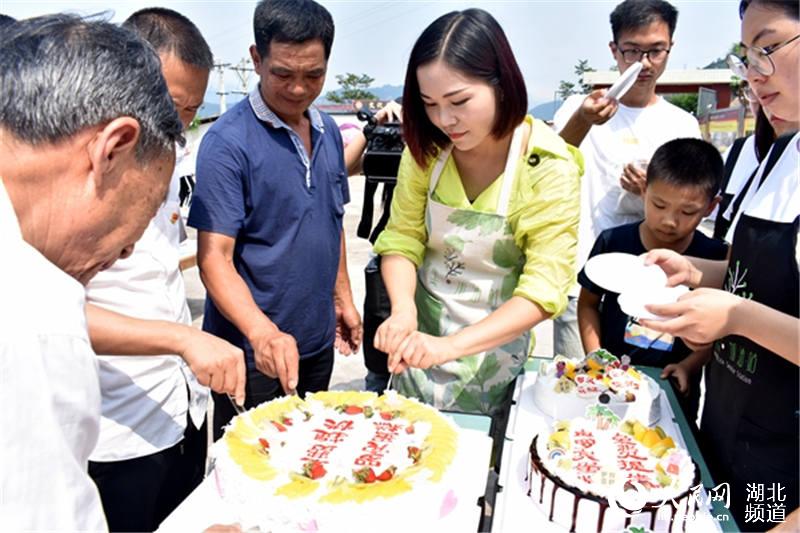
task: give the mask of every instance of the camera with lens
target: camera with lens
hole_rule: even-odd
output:
[[[368,182],[387,183],[392,183],[396,181],[400,160],[405,144],[402,138],[401,125],[397,122],[389,122],[382,124],[378,124],[373,114],[367,110],[363,109],[358,111],[357,116],[359,120],[367,122],[363,129],[363,134],[367,140],[367,144],[363,160],[363,172]]]
[[[363,160],[363,172],[365,176],[364,197],[361,218],[357,231],[357,235],[374,243],[380,233],[386,226],[390,213],[390,208],[402,153],[405,147],[400,124],[396,122],[378,123],[371,111],[363,109],[358,111],[357,118],[367,123],[362,130],[367,142]],[[374,337],[377,327],[390,316],[390,301],[381,276],[380,267],[380,256],[373,256],[365,268],[365,296],[363,314],[363,349],[365,364],[371,373],[380,377],[384,384],[377,389],[383,390],[388,380],[387,355],[374,347]],[[380,199],[382,208],[380,218],[373,228],[374,197],[381,185]]]

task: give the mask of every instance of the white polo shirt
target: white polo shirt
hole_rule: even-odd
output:
[[[90,459],[99,462],[119,461],[153,454],[175,445],[182,439],[186,427],[188,410],[194,423],[199,429],[205,418],[209,390],[201,385],[180,356],[167,354],[162,356],[99,356],[102,409],[100,439]],[[129,258],[117,261],[111,268],[98,274],[87,286],[87,302],[131,317],[191,324],[182,275],[179,269],[179,246],[182,232],[179,205],[179,171],[172,178],[166,201],[152,220]],[[183,151],[178,147],[179,160]],[[175,168],[181,168],[178,160]]]
[[[95,354],[91,349],[86,324],[83,286],[58,268],[22,239],[16,215],[3,185],[0,180],[0,248],[4,256],[0,264],[0,407],[0,516],[5,531],[37,530],[96,531],[107,529],[98,490],[87,473],[89,455],[97,440],[100,415],[100,392]]]

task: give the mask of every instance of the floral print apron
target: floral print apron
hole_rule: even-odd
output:
[[[430,178],[425,222],[428,235],[424,261],[419,270],[415,297],[420,331],[435,336],[448,336],[485,318],[512,297],[525,261],[525,255],[516,245],[507,215],[523,137],[524,123],[514,131],[507,159],[496,213],[485,213],[473,210],[449,207],[435,200],[433,193],[453,147],[441,152]],[[527,356],[530,334],[527,332],[516,339],[499,347],[424,370],[411,368],[394,378],[394,388],[405,395],[415,397],[438,408],[471,413],[494,414],[501,409],[508,387],[520,372]]]

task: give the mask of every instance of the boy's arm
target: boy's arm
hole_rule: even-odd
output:
[[[691,353],[681,361],[678,363],[685,368],[690,375],[695,375],[711,360],[712,352],[712,346],[707,346],[696,350]]]
[[[695,350],[678,363],[665,366],[660,377],[665,380],[671,376],[677,381],[677,387],[681,394],[688,395],[689,389],[690,378],[696,374],[710,361],[712,354],[712,347],[708,345],[699,349]]]
[[[599,307],[601,296],[593,293],[585,288],[581,288],[577,306],[578,322],[581,339],[584,351],[587,354],[601,347],[601,331]]]

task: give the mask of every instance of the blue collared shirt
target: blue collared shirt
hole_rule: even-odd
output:
[[[269,109],[257,90],[220,117],[203,138],[197,157],[197,182],[188,223],[199,230],[222,234],[235,239],[234,266],[247,285],[257,305],[280,329],[296,339],[301,358],[313,356],[333,345],[335,323],[333,295],[338,267],[344,205],[350,200],[341,137],[333,119],[311,107],[307,114],[311,124],[312,154],[308,154],[300,136]],[[248,365],[253,367],[253,350],[246,338],[223,316],[209,296],[206,302],[203,329],[244,348]]]

